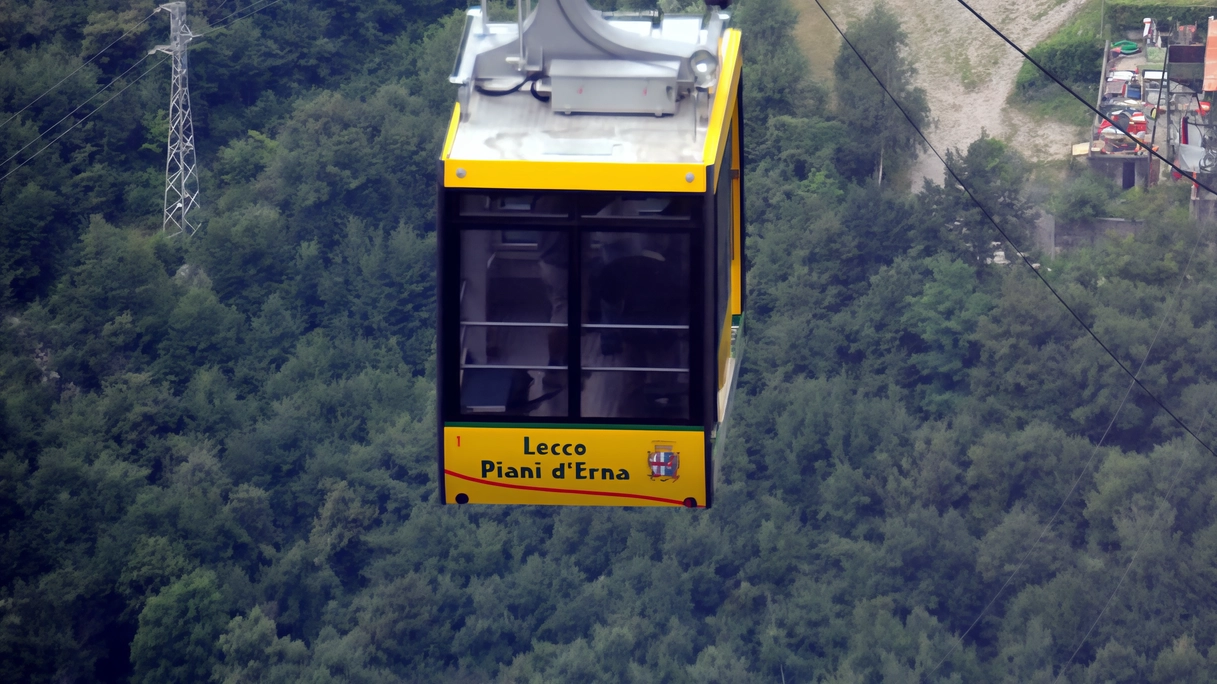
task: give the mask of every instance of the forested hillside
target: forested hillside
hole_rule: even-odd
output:
[[[0,215],[0,681],[273,682],[1054,682],[1203,682],[1217,666],[1217,460],[1183,432],[1129,379],[1024,265],[988,265],[994,230],[954,181],[906,192],[892,181],[920,149],[905,123],[875,111],[882,97],[848,55],[838,59],[836,93],[811,80],[789,33],[796,19],[784,0],[744,0],[732,10],[745,42],[749,296],[747,357],[716,504],[710,511],[443,507],[436,501],[434,391],[434,169],[454,93],[447,82],[463,17],[453,3],[375,0],[207,0],[190,5],[196,34],[242,8],[264,8],[192,43],[191,77],[205,225],[194,237],[160,235],[169,68],[151,56],[111,88],[131,87],[22,167],[16,167],[111,93],[54,123],[165,40],[166,20],[145,0],[0,1],[0,123]],[[1217,439],[1211,416],[1217,396],[1217,274],[1211,233],[1187,221],[1186,187],[1169,186],[1112,200],[1148,223],[1141,236],[1043,261],[1041,272],[1125,364],[1205,441]],[[1037,209],[1025,198],[1030,169],[1015,150],[987,137],[950,156],[964,180],[1016,240],[1028,240]],[[854,27],[903,75],[911,68],[897,19],[879,10]],[[134,26],[139,27],[86,67],[72,70]]]

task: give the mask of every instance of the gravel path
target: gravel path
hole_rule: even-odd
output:
[[[1014,145],[1032,161],[1067,158],[1071,144],[1085,139],[1085,130],[1058,122],[1037,121],[1006,106],[1023,59],[954,0],[886,0],[888,6],[899,16],[907,33],[918,71],[916,83],[926,91],[935,125],[926,135],[941,152],[949,148],[964,149],[984,132]],[[1069,19],[1086,0],[971,0],[971,5],[1026,50],[1047,37]],[[802,15],[795,33],[811,59],[813,72],[821,78],[828,77],[840,42],[813,0],[791,0]],[[873,5],[875,0],[823,0],[839,23],[862,17]],[[932,153],[925,153],[915,165],[909,177],[916,189],[924,177],[941,184],[945,170]]]

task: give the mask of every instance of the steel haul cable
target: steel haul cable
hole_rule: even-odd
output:
[[[1128,576],[1151,531],[1159,516],[1159,511],[1155,510],[1150,519],[1150,523],[1142,533],[1135,549],[1119,580],[1088,630],[1070,656],[1069,660],[1063,665],[1054,682],[1060,681],[1068,667],[1086,643],[1106,612]],[[1188,449],[1181,459],[1178,467],[1163,497],[1167,504],[1170,505],[1170,497],[1179,482],[1185,467],[1189,462],[1192,450]],[[1217,399],[1217,395],[1210,401],[1198,430],[1203,430],[1211,414],[1213,405]]]
[[[854,53],[863,65],[917,133],[944,166],[947,171],[1003,237],[1020,256],[1023,261],[1049,290],[1053,295],[1070,313],[1086,331],[1131,379],[1130,386],[1120,404],[1121,410],[1133,386],[1139,387],[1189,435],[1201,446],[1211,454],[1217,456],[1213,449],[1167,408],[1159,398],[1141,383],[1138,376],[1148,357],[1153,345],[1151,344],[1136,373],[1130,372],[1126,367],[1067,303],[1037,269],[1033,267],[1028,258],[1021,252],[988,210],[978,199],[933,145],[900,102],[893,96],[884,82],[880,79],[860,52],[828,12],[820,0],[814,1],[844,41]],[[934,669],[935,672],[962,642],[963,637],[971,631],[991,606],[997,597],[995,596],[963,635],[956,640],[952,647]],[[1097,451],[1098,446],[1075,483],[1074,488],[1087,470]],[[1169,315],[1169,310],[1154,336],[1155,341]],[[998,595],[1004,590],[1018,570],[1017,568],[1000,590]],[[1182,276],[1176,291],[1176,296],[1184,281]],[[1046,532],[1046,528],[1040,533],[1040,540]],[[1196,246],[1198,247],[1201,238],[1198,234]],[[1031,550],[1040,542],[1038,538]],[[1024,556],[1023,561],[1029,556],[1030,552]],[[1194,256],[1196,250],[1194,246],[1192,254]],[[1102,438],[1106,439],[1107,431]],[[1192,260],[1189,256],[1188,265]],[[1108,430],[1112,427],[1109,423]]]
[[[956,0],[972,15],[1054,82],[1089,109],[1114,126],[1115,122],[1084,99],[1015,43],[964,0]],[[1059,681],[1068,667],[1083,647],[1109,607],[1125,581],[1142,548],[1149,533],[1148,528],[1141,536],[1136,548],[1115,587],[1097,616],[1059,673],[1055,681]],[[1147,145],[1127,132],[1121,131],[1139,146],[1180,174],[1187,175],[1184,171]],[[1184,467],[1190,458],[1190,451],[1182,460],[1165,495],[1168,500],[1178,482]],[[1217,194],[1211,187],[1193,177],[1193,181],[1198,186],[1213,194]],[[1211,453],[1206,444],[1188,429],[1188,433]],[[1200,429],[1202,430],[1209,417],[1207,411]],[[1151,520],[1151,526],[1158,518],[1156,510]],[[1166,411],[1178,422],[1174,415]]]
[[[1127,131],[1119,127],[1116,122],[1082,97],[1036,60],[963,0],[956,1],[988,28],[1055,83],[1118,131],[1148,153],[1155,157],[1175,171],[1184,176],[1188,176],[1193,183],[1212,194],[1217,195],[1217,191],[1195,178],[1155,150],[1149,145],[1143,142]]]
[[[1060,504],[1050,519],[1042,528],[1040,534],[1020,559],[1014,569],[971,624],[958,638],[953,645],[931,672],[936,672],[976,626],[1022,569],[1030,556],[1038,546],[1057,519],[1090,469],[1101,448],[1123,409],[1136,383],[1130,382],[1117,408],[1100,438]],[[1155,345],[1170,318],[1181,291],[1188,277],[1188,271],[1202,241],[1203,233],[1198,231],[1197,238],[1166,309],[1136,371],[1138,377],[1148,361]],[[1198,430],[1202,431],[1205,423],[1203,422]]]
[[[1158,398],[1156,394],[1146,387],[1110,349],[1072,307],[1063,298],[1039,270],[1034,267],[1029,259],[1018,247],[989,211],[978,199],[928,139],[904,107],[900,104],[846,36],[844,32],[835,22],[819,0],[814,1],[840,35],[909,123],[936,156],[943,164],[947,171],[1004,239],[1019,255],[1023,262],[1049,290],[1057,301],[1066,309],[1088,334],[1132,381],[1146,393],[1175,423],[1209,452],[1212,456],[1217,457],[1217,451],[1201,439]]]

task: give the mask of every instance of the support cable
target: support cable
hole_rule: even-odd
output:
[[[91,101],[99,95],[117,82],[124,76],[147,59],[149,55],[145,55],[121,74],[100,89],[87,99],[82,102],[70,112],[33,139],[4,161],[0,162],[0,166],[6,165],[18,156],[26,149],[47,135],[64,121],[81,109],[84,105]]]
[[[258,3],[256,2],[249,6],[235,11],[223,18],[214,26],[210,27],[204,32],[195,35],[196,39],[232,25],[236,22],[258,13],[282,1],[283,0],[272,0],[272,1],[250,12],[230,21],[228,19],[249,9]]]
[[[1025,50],[1015,43],[983,16],[963,0],[956,1],[972,14],[988,28],[1044,74],[1068,93],[1142,149],[1168,166],[1177,173],[1187,177],[1196,185],[1212,194],[1217,195],[1217,190],[1189,175],[1191,172],[1185,171],[1173,162],[1169,160],[1150,146],[1118,126],[1116,122],[1103,113],[1028,54]]]
[[[53,91],[78,72],[120,41],[133,33],[143,24],[156,14],[159,10],[155,10],[121,36],[113,41],[100,51],[96,53],[70,73],[11,116],[2,123],[0,123],[0,128],[2,128],[34,104]]]
[[[995,603],[1009,585],[1025,565],[1028,559],[1051,528],[1091,467],[1106,439],[1123,409],[1136,383],[1130,382],[1116,410],[1071,487],[1049,521],[1045,524],[1035,542],[1030,546],[1002,585],[969,626],[956,640],[952,647],[931,671],[931,674],[937,671]],[[1179,280],[1156,330],[1136,371],[1138,377],[1144,368],[1159,337],[1171,316],[1183,287],[1188,277],[1188,271],[1202,241],[1203,233],[1197,231],[1197,237]],[[1198,430],[1203,431],[1208,413]]]
[[[1034,59],[983,16],[963,0],[957,0],[965,9],[976,17],[983,24],[998,36],[1038,69],[1072,96],[1115,127],[1114,122],[1077,93]],[[1156,510],[1151,520],[1150,527],[1143,532],[1138,543],[1115,588],[1109,596],[1100,612],[1067,661],[1062,667],[1055,681],[1059,681],[1082,648],[1111,604],[1128,575],[1136,559],[1142,548],[1152,526],[1158,516]],[[1147,145],[1127,132],[1121,131],[1138,145],[1182,175],[1188,175],[1184,171]],[[1178,483],[1181,474],[1191,455],[1190,450],[1182,460],[1165,494],[1168,504],[1170,495]],[[1193,178],[1194,183],[1212,194],[1216,194],[1213,189]],[[1203,430],[1209,416],[1207,411],[1199,429]],[[1187,431],[1203,446],[1208,446],[1189,430]],[[1168,411],[1172,418],[1175,416]],[[1213,449],[1208,449],[1211,454]]]
[[[31,106],[51,92],[118,42],[135,32],[137,28],[161,10],[158,8],[121,36],[94,55],[88,60],[17,112],[0,124],[0,128],[7,124]],[[0,182],[6,179],[88,118],[99,109],[107,104],[148,73],[166,60],[162,59],[88,114],[60,134],[24,161],[0,176]],[[2,166],[14,160],[20,153],[52,131],[57,126],[114,84],[121,78],[147,59],[146,55],[109,83],[104,86],[61,119],[0,164]],[[248,7],[238,10],[221,19],[220,24],[203,33],[195,35],[194,38],[199,38],[260,12],[283,0],[274,0],[230,21],[228,19],[251,8]]]
[[[214,12],[217,13],[230,1],[228,0],[223,0],[219,6],[215,8]]]
[[[1,129],[34,104],[53,91],[86,66],[94,61],[98,57],[123,39],[135,32],[141,25],[145,23],[159,11],[159,9],[148,15],[129,30],[100,51],[96,53],[70,73],[19,110],[7,118],[0,126]],[[226,27],[242,19],[246,18],[282,1],[283,0],[272,0],[270,3],[229,22],[225,23],[229,18],[251,8],[248,7],[238,10],[221,19],[217,25],[208,29],[205,33],[197,34],[196,38]],[[136,66],[147,58],[146,57],[125,71],[120,76],[109,83],[88,99],[81,103],[82,106],[91,100]],[[46,134],[45,133],[29,143],[35,142]],[[3,163],[13,160],[14,155]],[[71,112],[73,113],[78,110],[79,106]],[[63,122],[62,118],[57,124]],[[47,132],[53,129],[53,125]],[[228,0],[220,6],[226,4]],[[70,112],[68,116],[72,116]]]
[[[88,114],[83,117],[24,161],[19,164],[0,178],[1,183],[23,166],[31,161],[69,132],[81,124],[107,104],[116,98],[153,70],[158,66],[166,61],[169,57],[165,57],[135,78],[132,82],[128,84]]]

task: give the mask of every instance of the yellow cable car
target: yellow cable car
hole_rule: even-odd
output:
[[[739,31],[728,28],[729,16],[710,5],[704,15],[597,13],[582,0],[540,0],[534,10],[520,7],[516,22],[490,22],[481,8],[470,9],[452,81],[461,87],[442,152],[438,201],[439,285],[438,386],[440,497],[444,503],[709,507],[713,500],[715,446],[721,449],[742,350],[743,279],[741,59]]]

